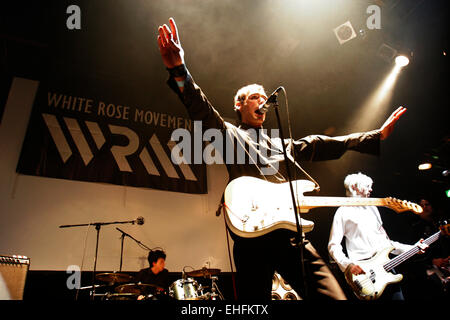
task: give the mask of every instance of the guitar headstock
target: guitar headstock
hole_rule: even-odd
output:
[[[397,212],[411,211],[415,213],[416,214],[420,214],[423,212],[423,208],[419,205],[415,203],[404,200],[400,200],[395,198],[389,197],[385,199],[385,206],[386,206],[393,210]]]
[[[450,223],[448,221],[444,220],[445,221],[441,221],[440,224],[439,228],[442,234],[444,234],[446,236],[450,236]]]

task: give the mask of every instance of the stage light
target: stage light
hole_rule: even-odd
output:
[[[377,55],[384,60],[390,64],[394,59],[394,57],[396,57],[398,53],[398,51],[394,48],[385,43],[382,43],[378,49],[377,54]]]
[[[432,164],[430,163],[423,163],[419,165],[418,168],[420,170],[428,170],[432,168]]]
[[[449,189],[445,191],[446,194],[449,199],[450,197],[450,189]]]
[[[333,30],[338,40],[341,45],[355,38],[356,38],[356,33],[350,21],[348,21],[333,29]]]
[[[374,119],[384,116],[384,113],[387,113],[388,108],[391,107],[391,102],[396,82],[400,73],[401,67],[395,64],[394,64],[385,76],[371,94],[361,106],[353,119],[357,119],[358,121],[352,120],[349,124],[348,130],[352,130],[359,131],[370,126]]]
[[[395,64],[401,68],[409,64],[409,58],[407,58],[407,57],[403,55],[400,55],[395,58]]]

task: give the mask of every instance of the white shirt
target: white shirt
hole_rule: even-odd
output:
[[[390,240],[382,225],[382,221],[377,207],[371,206],[361,206],[357,207],[340,207],[336,212],[332,224],[328,246],[329,253],[339,266],[343,272],[350,263],[355,263],[359,260],[370,258],[378,251],[387,247],[394,247],[393,254],[400,254],[414,247],[413,245],[408,245]],[[345,255],[341,243],[344,237],[348,256]]]

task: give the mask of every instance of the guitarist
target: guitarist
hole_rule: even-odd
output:
[[[251,85],[241,88],[235,96],[234,105],[240,124],[236,126],[224,120],[212,105],[198,85],[194,81],[185,64],[184,55],[175,21],[171,18],[168,25],[159,26],[157,40],[162,60],[170,75],[168,84],[185,106],[192,120],[202,121],[203,129],[218,129],[227,137],[231,135],[243,144],[248,155],[248,150],[255,152],[262,161],[248,161],[244,163],[226,163],[230,181],[241,176],[251,176],[276,182],[287,182],[281,143],[286,144],[289,148],[288,152],[291,156],[295,152],[296,159],[312,161],[338,159],[348,150],[352,150],[377,155],[380,148],[380,140],[386,139],[391,133],[396,122],[407,109],[401,107],[393,112],[380,129],[362,133],[355,133],[347,136],[333,137],[313,135],[295,141],[270,138],[259,131],[261,137],[255,140],[249,131],[262,128],[266,114],[258,112],[260,108],[269,97],[261,85]],[[305,240],[304,258],[306,274],[304,278],[301,272],[301,261],[298,248],[292,246],[291,239],[294,235],[291,231],[279,229],[257,238],[242,238],[231,233],[234,241],[233,254],[236,268],[237,299],[256,299],[271,300],[272,277],[276,270],[303,298],[322,299],[346,299],[345,295],[331,272],[311,244]],[[262,165],[270,166],[275,164],[279,170],[269,175]],[[303,278],[307,281],[308,295],[303,294]],[[231,151],[236,157],[238,148],[243,146],[236,143]],[[261,152],[264,145],[271,150],[270,156]],[[248,79],[253,76],[237,69],[237,73],[241,72],[243,77]],[[220,75],[216,75],[215,81],[221,81]],[[223,153],[229,150],[216,150]],[[222,159],[229,159],[223,155]]]
[[[328,246],[329,253],[347,277],[351,274],[357,275],[366,273],[358,264],[358,261],[370,258],[380,250],[390,246],[394,247],[393,254],[400,254],[411,249],[415,246],[419,246],[422,253],[428,246],[420,241],[414,245],[409,245],[390,240],[382,225],[382,221],[377,207],[373,206],[362,206],[358,207],[341,207],[337,209],[333,219]],[[347,196],[354,197],[369,197],[372,191],[372,186],[373,182],[371,178],[361,173],[347,175],[344,181]],[[392,300],[405,300],[400,285],[394,283],[387,287],[382,296],[383,299]],[[344,237],[347,254],[345,254],[341,244]]]
[[[413,264],[404,272],[408,274],[409,282],[408,291],[412,296],[423,299],[430,300],[443,298],[446,294],[450,294],[450,276],[447,280],[445,274],[450,275],[449,271],[450,239],[447,233],[443,233],[447,235],[439,238],[433,246]],[[427,199],[423,198],[418,202],[424,211],[419,215],[414,215],[412,223],[412,236],[416,239],[421,237],[425,238],[430,236],[438,230],[442,222],[446,223],[446,217],[443,210],[438,206],[435,205]],[[426,291],[426,296],[422,293]]]

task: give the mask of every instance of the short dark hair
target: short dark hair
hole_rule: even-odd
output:
[[[160,250],[151,250],[148,255],[148,261],[151,268],[154,265],[152,264],[157,262],[159,258],[166,259],[166,255],[164,251]]]

